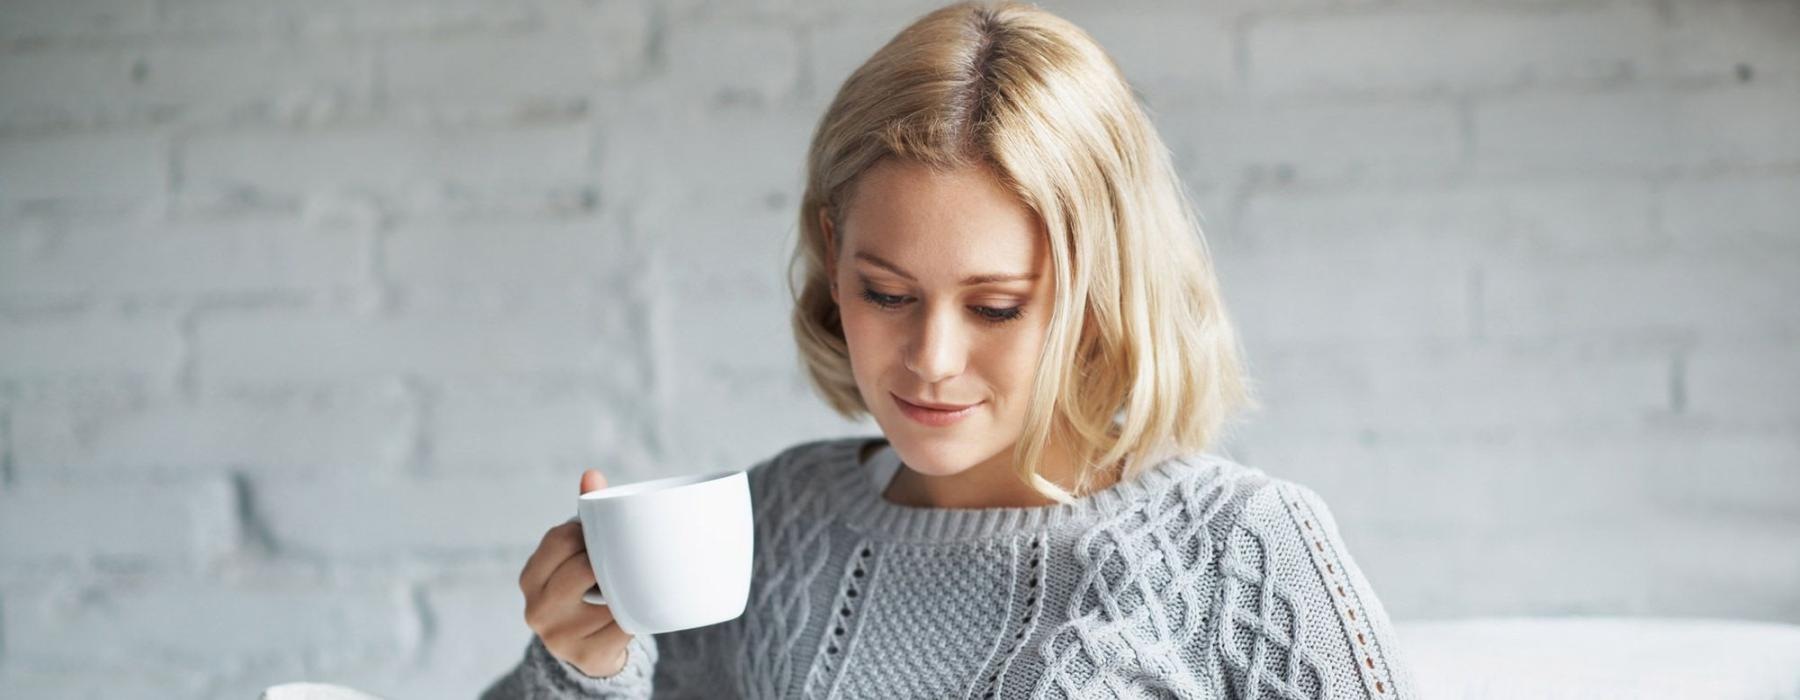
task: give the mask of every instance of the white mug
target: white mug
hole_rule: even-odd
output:
[[[661,633],[703,626],[736,618],[744,612],[748,599],[753,557],[753,514],[747,475],[741,471],[671,477],[609,487],[579,495],[578,512],[588,557],[598,583],[582,597],[588,603],[609,606],[618,625],[632,635]]]

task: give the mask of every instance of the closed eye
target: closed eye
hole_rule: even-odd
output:
[[[1014,307],[1004,308],[981,306],[974,306],[968,307],[987,321],[996,325],[1002,324],[1019,319],[1023,314],[1023,305]],[[898,309],[908,301],[909,297],[882,294],[865,287],[861,295],[865,300],[880,308],[891,310]]]

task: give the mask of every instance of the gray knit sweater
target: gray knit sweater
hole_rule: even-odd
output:
[[[1030,508],[948,509],[896,505],[880,496],[899,459],[886,446],[865,464],[860,449],[880,437],[822,439],[793,446],[749,470],[755,516],[754,577],[745,615],[717,625],[632,639],[625,669],[612,677],[594,678],[552,656],[534,635],[521,663],[486,689],[482,699],[537,698],[680,698],[1052,698],[1129,697],[1228,698],[1412,698],[1416,689],[1381,602],[1347,551],[1326,504],[1309,488],[1208,453],[1173,459],[1071,504]]]

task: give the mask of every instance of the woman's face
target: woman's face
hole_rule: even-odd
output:
[[[829,268],[859,392],[884,433],[912,470],[931,476],[949,476],[981,465],[1009,465],[1011,448],[1021,435],[1040,351],[1045,341],[1054,291],[1046,240],[1036,216],[984,168],[937,174],[918,164],[889,158],[863,172],[837,232],[824,220],[830,246]],[[969,407],[952,421],[952,414],[909,409],[902,401]]]

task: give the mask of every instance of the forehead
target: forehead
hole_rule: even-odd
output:
[[[939,172],[913,162],[886,159],[862,173],[843,219],[846,249],[867,250],[904,264],[906,257],[922,263],[946,257],[965,258],[978,262],[1018,261],[1021,266],[1043,252],[1042,228],[1034,212],[1013,194],[992,171],[982,167]]]

